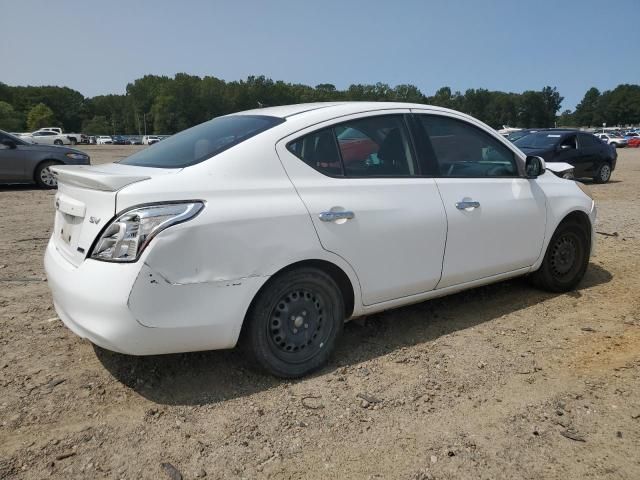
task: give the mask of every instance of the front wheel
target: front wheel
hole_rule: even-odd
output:
[[[611,167],[608,163],[604,163],[600,165],[594,178],[594,182],[599,183],[606,183],[610,180],[611,174]]]
[[[58,145],[59,146],[63,145],[63,144],[62,140],[57,139],[57,140],[54,141],[54,145]]]
[[[38,186],[42,188],[48,189],[52,189],[57,187],[57,181],[49,167],[58,163],[51,161],[45,161],[38,165],[34,174],[34,179]]]
[[[541,267],[530,276],[534,285],[542,289],[554,292],[566,292],[575,288],[584,276],[588,265],[590,253],[590,234],[584,226],[574,221],[565,221],[558,226],[547,248]]]
[[[313,268],[300,268],[275,277],[257,296],[247,316],[242,342],[257,365],[273,375],[284,378],[297,378],[313,372],[326,364],[342,331],[345,318],[345,309],[342,294],[335,281],[323,271]]]
[[[71,138],[70,141],[71,145],[77,145],[78,142],[77,141],[75,138]]]

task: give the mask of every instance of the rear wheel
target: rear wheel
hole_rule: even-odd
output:
[[[34,179],[39,187],[48,189],[57,188],[57,181],[49,167],[57,164],[57,162],[51,161],[46,161],[39,164],[36,169],[34,175]]]
[[[600,165],[594,178],[594,182],[599,183],[606,183],[610,180],[611,174],[611,167],[608,163],[604,163]]]
[[[344,302],[339,288],[335,281],[325,272],[312,268],[301,268],[283,274],[275,278],[258,294],[246,319],[246,325],[242,341],[257,365],[275,376],[286,378],[294,378],[303,376],[320,368],[326,364],[343,329],[345,314]]]
[[[71,138],[70,141],[71,145],[77,145],[78,142],[77,141],[75,138]]]
[[[541,266],[538,271],[534,272],[531,277],[533,284],[542,289],[554,292],[565,292],[574,289],[582,279],[588,266],[590,251],[589,233],[584,226],[574,221],[569,220],[560,224],[550,241]]]

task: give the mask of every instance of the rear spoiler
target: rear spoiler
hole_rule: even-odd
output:
[[[59,183],[95,190],[108,191],[114,192],[130,184],[146,180],[152,178],[149,176],[118,174],[103,172],[92,166],[56,165],[48,167]]]

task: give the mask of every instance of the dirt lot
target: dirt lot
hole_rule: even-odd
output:
[[[55,317],[41,261],[53,219],[52,193],[27,187],[0,187],[0,478],[181,478],[259,478],[295,479],[318,478],[423,479],[481,478],[640,479],[640,150],[622,150],[611,184],[587,186],[599,204],[598,250],[578,291],[561,296],[535,291],[523,280],[511,281],[350,322],[332,363],[317,375],[292,383],[253,373],[235,351],[138,358],[104,352],[75,336]],[[140,147],[86,146],[96,164],[124,156]]]

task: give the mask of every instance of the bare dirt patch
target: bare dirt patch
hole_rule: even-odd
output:
[[[599,235],[597,252],[579,289],[567,295],[553,295],[532,289],[524,280],[510,281],[350,322],[331,364],[315,376],[291,383],[253,373],[235,351],[134,358],[103,351],[76,337],[57,319],[46,284],[42,258],[53,218],[52,193],[30,187],[0,186],[0,478],[199,478],[372,478],[438,479],[461,478],[577,478],[640,479],[640,150],[620,150],[618,167],[608,185],[587,185],[599,205],[598,231],[615,235]],[[86,146],[95,164],[118,159],[141,147],[130,146]]]

